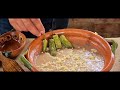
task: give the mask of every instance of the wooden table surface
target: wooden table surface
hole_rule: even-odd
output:
[[[113,40],[117,42],[118,43],[118,47],[115,53],[116,53],[115,56],[115,62],[112,69],[111,68],[111,72],[118,71],[120,71],[120,37],[116,38],[105,38],[108,40]],[[21,67],[27,72],[31,71],[30,70],[24,66],[22,62],[20,62],[19,57],[22,53],[26,51],[29,45],[34,39],[33,38],[29,39],[31,38],[27,39],[27,42],[25,47],[21,53],[16,59],[16,60]],[[2,67],[0,67],[0,71],[3,71]]]

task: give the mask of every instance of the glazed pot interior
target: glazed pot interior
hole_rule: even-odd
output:
[[[9,32],[8,32],[0,36],[0,51],[5,52],[7,51],[12,52],[12,56],[10,57],[16,57],[18,55],[25,45],[26,41],[26,39],[25,35],[20,32],[16,31],[11,31]]]
[[[93,48],[98,50],[99,54],[101,54],[104,58],[105,62],[104,65],[104,69],[103,67],[102,71],[110,71],[110,69],[111,69],[114,62],[114,58],[113,54],[111,50],[111,48],[105,39],[100,36],[95,34],[95,33],[92,32],[87,30],[77,29],[59,29],[61,30],[56,30],[51,32],[47,32],[45,35],[46,39],[52,38],[50,37],[54,34],[62,35],[60,34],[62,34],[66,36],[66,37],[72,44],[75,48],[80,47],[84,47],[88,49],[89,49]],[[42,40],[44,39],[44,35],[41,36],[33,41],[29,47],[28,52],[26,56],[27,58],[30,62],[35,68],[35,57],[41,53],[42,49]]]

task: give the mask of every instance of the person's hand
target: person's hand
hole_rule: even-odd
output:
[[[9,19],[10,24],[14,27],[15,30],[22,31],[28,31],[32,33],[34,35],[39,36],[44,33],[45,33],[45,29],[40,19],[36,18],[23,18],[17,19],[19,18],[12,18],[14,19],[10,18]]]

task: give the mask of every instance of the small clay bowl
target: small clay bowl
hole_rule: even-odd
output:
[[[18,31],[12,31],[5,33],[0,36],[0,52],[1,50],[4,54],[5,53],[9,52],[10,53],[9,58],[14,58],[18,56],[20,54],[24,47],[26,43],[26,36],[22,33]]]
[[[85,47],[90,46],[98,50],[101,55],[103,56],[105,61],[103,69],[101,70],[102,72],[106,71],[110,71],[114,63],[115,57],[114,59],[114,54],[112,53],[111,48],[109,44],[104,38],[99,35],[98,35],[93,32],[87,30],[79,29],[58,29],[60,30],[56,30],[48,32],[45,35],[46,39],[52,38],[50,37],[54,34],[61,34],[65,35],[68,40],[72,43],[74,47],[80,46],[81,47]],[[44,35],[41,36],[33,41],[30,45],[28,49],[28,53],[26,54],[26,58],[28,59],[31,64],[33,69],[30,70],[34,71],[38,71],[35,65],[35,57],[41,53],[43,45],[42,44],[42,40],[44,39]]]

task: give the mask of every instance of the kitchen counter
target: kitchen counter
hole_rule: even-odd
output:
[[[105,38],[108,40],[113,40],[117,42],[118,44],[118,48],[116,49],[115,56],[115,62],[112,69],[111,68],[111,72],[118,71],[120,71],[120,52],[119,54],[120,48],[120,37],[116,38]],[[19,61],[19,57],[22,53],[26,51],[29,45],[34,39],[30,38],[32,39],[28,38],[30,39],[27,39],[27,42],[25,47],[21,53],[16,59],[16,60],[21,67],[27,72],[31,71],[30,70],[24,66],[22,62]],[[3,71],[2,68],[3,67],[0,67],[0,71]]]

